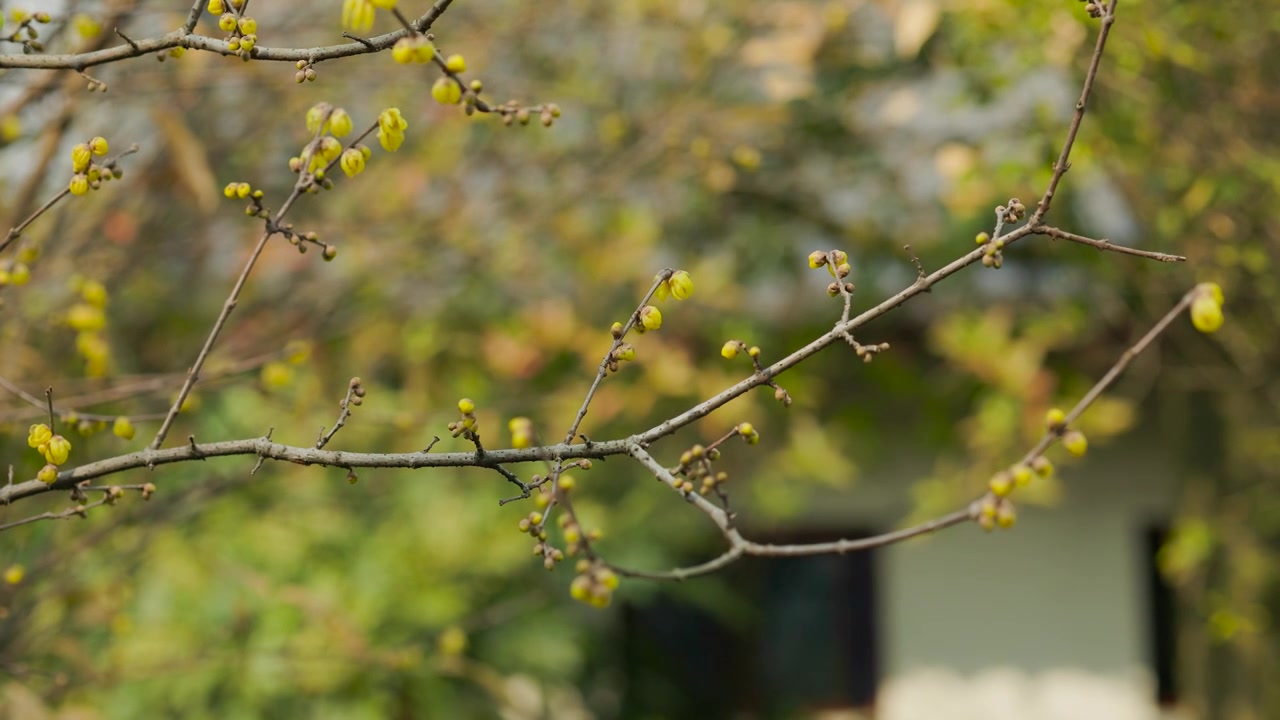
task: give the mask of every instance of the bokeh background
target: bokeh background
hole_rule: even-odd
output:
[[[869,365],[836,346],[781,379],[796,403],[784,411],[767,391],[745,397],[654,449],[664,462],[747,419],[764,440],[727,452],[731,496],[755,538],[809,540],[881,531],[957,508],[1038,437],[1046,408],[1071,403],[1194,282],[1219,281],[1227,294],[1227,326],[1207,339],[1179,320],[1082,421],[1093,451],[1027,491],[1018,527],[992,536],[967,526],[890,551],[831,559],[746,561],[723,574],[676,585],[627,580],[604,612],[569,599],[570,567],[546,573],[515,526],[528,505],[496,506],[510,488],[492,471],[367,471],[351,486],[342,471],[220,460],[126,473],[119,482],[156,482],[159,492],[68,522],[36,522],[2,534],[0,564],[23,574],[0,587],[0,714],[16,718],[254,717],[753,718],[1264,718],[1277,716],[1280,364],[1277,332],[1279,17],[1265,2],[1121,3],[1094,97],[1051,220],[1076,232],[1189,258],[1176,267],[1036,238],[1012,248],[999,272],[974,267],[866,328],[860,339],[893,347]],[[491,99],[558,103],[565,113],[554,127],[511,127],[431,101],[432,71],[378,55],[320,64],[316,83],[294,84],[295,67],[191,53],[159,63],[148,57],[89,70],[111,90],[88,94],[79,75],[9,70],[0,73],[0,216],[10,225],[67,183],[69,146],[101,133],[118,149],[139,143],[122,180],[49,212],[0,261],[38,249],[29,284],[0,288],[0,377],[88,412],[143,415],[165,410],[261,228],[220,192],[227,181],[249,181],[277,205],[292,187],[288,161],[308,138],[303,114],[320,100],[346,107],[360,128],[393,105],[409,120],[406,144],[393,156],[376,150],[365,174],[299,202],[289,219],[339,247],[334,263],[272,241],[170,442],[262,436],[305,446],[333,418],[349,377],[360,375],[370,393],[332,447],[376,451],[419,450],[455,418],[458,397],[474,397],[489,447],[507,443],[507,419],[528,415],[546,438],[564,433],[619,320],[664,266],[692,272],[695,296],[664,308],[664,327],[637,340],[638,359],[605,383],[583,428],[597,440],[641,430],[746,376],[717,352],[732,337],[780,357],[828,329],[840,310],[804,257],[836,246],[850,253],[861,308],[912,282],[912,253],[930,270],[969,250],[1000,202],[1039,198],[1064,134],[1097,28],[1080,3],[1007,0],[564,0],[554,3],[470,0],[453,6],[434,27],[442,51],[463,53]],[[658,570],[711,557],[721,544],[707,521],[620,458],[579,474],[579,515],[605,533],[597,548],[618,564]],[[187,2],[128,1],[22,4],[99,21],[46,25],[51,50],[115,43],[110,27],[144,38],[180,26]],[[301,47],[339,42],[340,3],[253,3],[260,45]],[[10,395],[0,399],[0,455],[22,480],[39,469],[24,433],[42,412]],[[65,320],[90,281],[108,289],[104,328],[88,343]],[[142,448],[157,425],[142,420],[131,443],[105,432],[75,439],[74,463]],[[62,494],[0,508],[0,524],[68,505]]]

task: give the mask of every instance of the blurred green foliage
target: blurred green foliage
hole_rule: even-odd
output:
[[[639,359],[606,381],[582,430],[600,440],[642,429],[746,376],[749,366],[720,359],[720,344],[735,337],[777,358],[825,331],[840,312],[803,260],[812,249],[840,247],[851,253],[861,308],[912,282],[912,254],[930,269],[962,254],[1011,194],[1029,203],[1044,189],[1096,29],[1078,3],[636,0],[523,3],[477,0],[453,7],[434,28],[442,52],[461,52],[491,98],[557,102],[566,112],[553,129],[508,127],[431,101],[432,70],[394,65],[386,54],[320,64],[318,82],[295,85],[291,67],[193,53],[159,64],[141,59],[98,68],[109,94],[49,95],[6,118],[1,182],[9,199],[38,165],[40,143],[60,143],[54,118],[71,102],[68,143],[102,133],[117,147],[142,143],[120,183],[61,205],[23,236],[39,253],[30,285],[3,291],[0,374],[37,393],[50,384],[65,404],[141,378],[158,389],[87,409],[145,415],[167,406],[216,313],[260,228],[219,192],[227,181],[249,181],[277,204],[292,187],[287,163],[307,139],[302,115],[319,100],[346,107],[360,128],[394,105],[410,122],[404,147],[324,196],[303,198],[288,219],[340,249],[332,264],[273,240],[170,442],[261,436],[306,445],[334,418],[348,378],[361,375],[370,394],[331,447],[375,451],[420,450],[454,418],[457,397],[474,397],[487,446],[505,446],[507,419],[527,415],[553,441],[569,426],[609,336],[663,266],[689,269],[697,286],[691,300],[664,306],[664,328],[636,340]],[[1038,436],[1046,408],[1071,402],[1194,281],[1217,280],[1227,290],[1228,325],[1208,343],[1181,321],[1081,423],[1099,446],[1143,423],[1183,452],[1184,513],[1161,559],[1188,606],[1187,682],[1206,717],[1257,717],[1280,711],[1275,688],[1277,575],[1280,360],[1277,287],[1277,16],[1262,2],[1197,3],[1122,2],[1095,96],[1052,217],[1070,230],[1190,257],[1176,268],[1036,238],[1009,251],[1004,270],[965,272],[869,328],[865,342],[892,341],[893,350],[866,367],[836,347],[780,379],[797,402],[785,412],[768,394],[746,396],[661,446],[664,461],[749,419],[765,439],[727,453],[733,492],[753,527],[769,528],[804,510],[809,492],[899,465],[904,453],[922,462],[908,517],[954,510]],[[0,691],[9,707],[55,717],[518,717],[622,716],[611,618],[567,599],[568,569],[546,574],[514,526],[529,505],[496,506],[509,489],[497,474],[478,470],[344,473],[225,460],[128,473],[120,482],[156,481],[157,498],[94,511],[86,521],[37,523],[7,532],[1,562],[25,567],[24,580],[0,589]],[[719,547],[708,524],[619,458],[580,474],[579,515],[606,533],[599,550],[619,564],[661,569]],[[260,45],[317,46],[338,41],[338,6],[265,2],[257,8]],[[106,377],[91,378],[61,317],[77,301],[71,279],[100,281],[108,290]],[[22,439],[41,411],[15,401],[3,407],[0,448],[20,480],[39,468]],[[143,447],[156,426],[142,422],[132,443],[105,434],[76,440],[72,463]],[[184,10],[143,1],[124,10],[131,36],[178,26]],[[66,504],[47,496],[0,511],[0,523]],[[684,590],[630,582],[619,593],[624,603]],[[699,598],[732,598],[732,590],[715,577],[697,584]],[[66,184],[60,149],[37,197]],[[1028,499],[1051,504],[1069,489],[1069,474]],[[310,343],[302,362],[283,360],[289,340]],[[5,83],[38,83],[43,76],[6,70]]]

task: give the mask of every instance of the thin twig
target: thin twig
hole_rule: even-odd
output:
[[[225,55],[235,54],[226,40],[193,34],[193,19],[199,21],[197,13],[194,18],[187,18],[190,25],[162,35],[106,49],[82,53],[47,55],[27,55],[16,53],[0,55],[0,68],[57,69],[81,70],[90,67],[155,53],[177,47],[213,52]],[[312,63],[380,51],[391,47],[401,38],[407,35],[406,30],[398,30],[363,41],[311,48],[279,48],[256,46],[252,52],[253,59],[286,62],[307,61]],[[451,4],[453,0],[438,0],[429,10],[412,23],[419,32],[425,31]]]
[[[576,436],[597,390],[609,371],[609,365],[615,351],[620,347],[628,333],[632,330],[639,320],[639,311],[646,306],[657,291],[675,272],[671,269],[665,269],[656,276],[654,282],[637,307],[630,315],[621,332],[614,340],[599,364],[596,375],[583,400],[573,422],[565,436],[564,443],[571,443]]]
[[[1063,176],[1070,167],[1069,159],[1072,148],[1082,122],[1100,64],[1107,39],[1114,21],[1117,0],[1111,0],[1102,18],[1094,49],[1066,136],[1058,158],[1053,167],[1053,171],[1048,185],[1028,223],[1031,227],[1040,225],[1049,210],[1058,186]]]
[[[1151,251],[1146,251],[1115,244],[1105,239],[1095,239],[1068,232],[1056,227],[1044,225],[1034,227],[1035,234],[1065,240],[1090,246],[1102,251],[1107,251],[1130,255],[1163,262],[1186,262],[1186,257]]]

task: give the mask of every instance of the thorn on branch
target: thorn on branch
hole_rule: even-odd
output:
[[[117,27],[113,28],[114,32],[130,46],[136,53],[141,51],[138,43],[129,37]]]
[[[362,44],[371,51],[375,51],[376,49],[372,42],[362,37],[357,36],[345,31],[344,31],[341,36]]]
[[[927,276],[922,264],[917,254],[913,252],[910,245],[904,245],[904,250],[909,254],[910,260],[915,268],[917,273],[917,282],[923,281]],[[932,290],[928,287],[924,287],[926,292],[930,292]]]
[[[432,449],[441,439],[439,436],[433,436],[432,441],[420,452],[425,453],[429,453]]]

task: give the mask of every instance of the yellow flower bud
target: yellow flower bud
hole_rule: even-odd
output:
[[[1012,503],[1006,501],[1001,503],[997,511],[995,519],[996,523],[1002,528],[1007,529],[1012,527],[1016,521],[1016,513]]]
[[[221,30],[229,33],[236,29],[238,21],[236,17],[233,13],[227,12],[220,16],[218,24]]]
[[[250,195],[252,191],[250,184],[242,182],[237,184],[235,193],[238,199],[245,199]]]
[[[732,340],[723,344],[721,351],[721,355],[726,359],[733,359],[740,352],[740,343]]]
[[[461,73],[466,71],[466,63],[464,57],[459,54],[452,54],[447,59],[445,64],[447,69],[451,72],[456,73]]]
[[[462,97],[461,89],[457,82],[451,78],[443,77],[436,80],[432,88],[432,96],[438,103],[449,105],[458,103]]]
[[[457,402],[457,407],[460,412],[464,414],[471,414],[476,410],[476,405],[472,399],[464,397]]]
[[[112,429],[113,434],[125,440],[131,440],[135,435],[135,429],[131,421],[126,417],[122,416],[116,418],[113,424]]]
[[[1087,448],[1087,440],[1084,434],[1078,431],[1073,430],[1064,435],[1062,441],[1064,447],[1073,455],[1079,457],[1085,455]]]
[[[382,148],[388,152],[395,152],[403,142],[404,138],[403,132],[392,132],[379,129],[377,136]]]
[[[58,474],[57,466],[52,464],[45,464],[37,474],[37,479],[47,484],[51,484],[57,480]]]
[[[1193,301],[1190,310],[1192,322],[1196,329],[1203,333],[1212,333],[1218,330],[1224,323],[1224,318],[1221,306],[1211,295],[1202,295]]]
[[[659,330],[662,324],[662,316],[660,311],[655,306],[649,305],[645,305],[639,312],[639,320],[641,325],[647,330]]]
[[[60,435],[53,435],[47,443],[38,448],[49,464],[60,465],[67,461],[71,448],[71,444],[67,439]]]
[[[388,108],[379,114],[378,121],[380,129],[391,131],[402,131],[407,129],[407,122],[403,117],[398,108]]]
[[[49,426],[44,423],[30,425],[29,432],[27,441],[30,448],[38,448],[46,443],[52,438],[53,434]]]
[[[1033,476],[1032,470],[1027,466],[1023,464],[1018,464],[1011,470],[1014,481],[1016,487],[1024,487],[1029,484]]]
[[[1001,471],[993,476],[989,481],[989,487],[992,493],[998,497],[1004,497],[1008,495],[1013,488],[1014,482],[1013,478],[1009,472]]]
[[[341,156],[340,165],[345,174],[349,177],[353,177],[363,171],[365,166],[365,161],[364,154],[356,149],[352,148],[344,151]]]
[[[221,16],[225,11],[225,7],[222,0],[208,0],[206,8],[209,14]]]
[[[694,286],[690,275],[687,271],[680,270],[673,274],[668,281],[671,290],[671,294],[678,300],[683,300],[688,298],[693,291]]]
[[[820,251],[813,251],[808,257],[808,264],[811,269],[816,269],[822,267],[827,264],[828,261],[826,252]]]
[[[17,263],[9,270],[9,281],[16,286],[21,286],[26,284],[30,279],[31,275],[29,267],[25,264],[21,263]]]
[[[85,194],[90,190],[89,181],[86,175],[77,172],[71,179],[68,186],[69,191],[72,195],[81,196]]]
[[[23,565],[15,564],[8,567],[4,573],[4,580],[7,584],[14,585],[19,584],[23,579],[25,575],[25,570]]]
[[[372,4],[376,7],[381,9],[388,10],[395,8],[398,0],[371,0]]]
[[[415,37],[403,37],[396,42],[392,49],[392,56],[394,61],[400,64],[409,64],[415,62]]]
[[[96,136],[89,143],[89,147],[93,155],[98,156],[104,156],[109,150],[109,146],[107,141],[104,137]]]
[[[327,121],[326,115],[329,111],[331,106],[327,103],[318,103],[307,110],[305,117],[306,127],[308,131],[314,134],[321,131],[321,125],[322,121]]]
[[[1058,430],[1066,423],[1066,414],[1060,409],[1056,408],[1052,408],[1046,412],[1046,425],[1049,430]]]
[[[242,35],[251,35],[256,33],[257,26],[256,19],[246,16],[240,18],[238,22],[238,28]]]
[[[1199,284],[1198,289],[1212,297],[1218,305],[1223,305],[1225,301],[1224,295],[1222,289],[1217,283],[1208,282]]]
[[[1054,469],[1053,463],[1043,456],[1038,456],[1033,461],[1032,468],[1036,474],[1042,478],[1047,478],[1053,475]]]
[[[352,130],[353,124],[350,116],[344,108],[337,108],[330,114],[330,124],[329,131],[335,137],[341,138],[349,134]]]
[[[73,172],[78,173],[82,173],[86,171],[91,161],[91,150],[89,144],[81,143],[74,146],[72,150]]]
[[[325,136],[320,139],[319,144],[318,152],[326,164],[339,157],[342,152],[342,143],[332,136]]]
[[[436,51],[434,44],[423,37],[419,36],[414,44],[412,58],[414,63],[421,64],[425,64],[430,62],[434,59]]]
[[[630,362],[635,360],[636,356],[635,348],[629,343],[620,343],[618,348],[614,351],[614,356],[617,360]]]
[[[586,575],[578,575],[571,583],[570,590],[570,594],[573,599],[586,602],[589,597],[591,589],[591,581]]]

